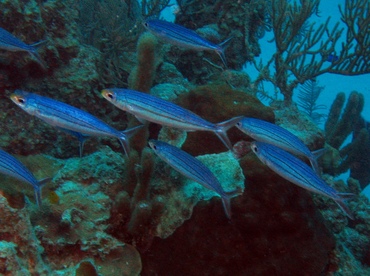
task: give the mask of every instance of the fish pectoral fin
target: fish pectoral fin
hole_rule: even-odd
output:
[[[144,119],[136,116],[135,117],[139,122],[143,124],[143,125],[147,123],[147,120]]]

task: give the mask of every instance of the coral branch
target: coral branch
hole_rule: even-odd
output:
[[[322,24],[316,28],[315,23],[308,23],[309,18],[318,12],[319,0],[309,1],[301,0],[300,5],[296,2],[273,0],[271,4],[270,15],[276,48],[276,52],[265,66],[257,66],[261,76],[256,79],[257,84],[266,80],[272,82],[283,94],[285,102],[289,104],[292,102],[293,91],[298,85],[325,73],[332,73],[344,75],[357,75],[370,73],[370,34],[368,30],[370,22],[369,11],[370,4],[367,0],[346,1],[344,12],[341,8],[342,20],[347,27],[346,42],[342,44],[340,53],[336,56],[335,49],[345,29],[340,27],[338,22],[332,29],[328,27],[330,17]],[[270,73],[269,68],[272,63],[275,67],[275,73]]]

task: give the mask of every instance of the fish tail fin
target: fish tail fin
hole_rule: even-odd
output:
[[[39,48],[44,45],[47,41],[48,40],[44,40],[37,42],[30,45],[29,45],[31,49],[30,50],[29,52],[31,55],[43,69],[46,69],[47,67],[45,63],[41,58],[38,52],[37,53],[38,48]]]
[[[228,219],[231,220],[231,214],[232,216],[231,209],[231,204],[230,202],[231,198],[232,198],[239,195],[243,192],[241,188],[239,188],[237,189],[229,192],[225,192],[223,196],[221,197],[225,213]]]
[[[216,124],[216,129],[215,133],[228,149],[232,151],[232,145],[227,135],[227,130],[234,126],[241,120],[245,117],[241,116],[238,116],[240,117],[235,117],[223,122]]]
[[[35,196],[36,203],[38,207],[40,207],[42,203],[41,191],[42,189],[45,185],[48,182],[53,178],[49,177],[47,178],[45,178],[39,181],[38,180],[38,185],[34,188]]]
[[[31,55],[40,66],[45,70],[47,69],[47,65],[46,64],[41,58],[38,52],[37,53],[37,49],[33,49],[35,50],[29,52]]]
[[[352,212],[349,208],[345,203],[345,200],[348,199],[352,198],[356,195],[352,193],[338,193],[339,198],[334,199],[335,201],[345,214],[352,220],[354,220],[354,216]]]
[[[321,171],[318,164],[317,159],[321,157],[326,151],[326,148],[323,148],[312,152],[312,156],[309,159],[312,167],[318,176],[321,176]]]
[[[133,127],[132,128],[121,131],[121,135],[122,134],[119,138],[119,142],[120,142],[124,150],[126,155],[129,156],[130,152],[130,148],[128,142],[128,141],[137,131],[143,127],[144,127],[144,125],[141,125]]]
[[[217,52],[225,66],[227,69],[227,63],[226,58],[224,52],[226,49],[230,44],[230,42],[233,37],[229,37],[229,38],[225,40],[216,46],[219,46],[216,48],[218,48]]]

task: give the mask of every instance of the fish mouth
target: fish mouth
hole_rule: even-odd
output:
[[[109,101],[113,101],[114,99],[114,94],[111,90],[107,89],[103,89],[105,90],[102,90],[101,95],[106,99]]]
[[[23,98],[18,95],[14,94],[11,94],[10,98],[14,103],[18,105],[22,103],[23,102]]]

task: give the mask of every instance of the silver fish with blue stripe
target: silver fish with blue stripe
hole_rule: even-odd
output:
[[[321,173],[317,162],[317,158],[323,153],[324,149],[321,149],[317,151],[311,152],[303,142],[295,135],[289,131],[277,125],[267,122],[263,120],[252,118],[246,117],[236,124],[236,127],[249,136],[255,140],[267,143],[272,144],[289,152],[295,154],[299,156],[303,156],[309,159],[311,165],[317,174],[320,175]]]
[[[9,51],[16,52],[20,51],[27,52],[31,55],[40,66],[45,69],[46,67],[45,63],[43,61],[37,51],[37,46],[38,46],[44,43],[45,41],[38,42],[30,45],[23,42],[10,33],[4,29],[0,27],[0,49],[3,49]]]
[[[225,192],[222,187],[218,180],[210,170],[200,161],[194,157],[182,150],[176,147],[164,142],[156,140],[150,140],[149,145],[153,150],[160,158],[174,169],[183,175],[204,186],[204,187],[213,191],[220,195],[222,201],[226,216],[231,220],[231,214],[230,199],[242,193],[239,189],[229,192]]]
[[[215,51],[220,57],[226,68],[227,64],[225,56],[224,51],[228,44],[231,39],[230,38],[219,44],[215,44],[203,38],[194,31],[173,23],[162,20],[154,19],[147,19],[144,24],[147,30],[164,41],[168,43],[188,49],[199,51]]]
[[[194,113],[175,104],[151,95],[133,90],[117,88],[112,88],[102,90],[102,96],[117,107],[134,115],[139,121],[143,122],[143,120],[187,131],[209,131],[214,132],[229,150],[232,150],[232,145],[226,133],[228,129],[232,127],[243,118],[242,116],[233,118],[224,122],[215,124],[207,121]]]
[[[41,189],[47,182],[51,180],[51,178],[46,178],[39,181],[34,176],[21,162],[11,155],[4,151],[0,149],[0,173],[13,177],[21,181],[29,184],[33,186],[35,195],[36,202],[38,206],[41,206]]]
[[[262,142],[255,141],[250,144],[252,150],[262,162],[279,175],[289,181],[305,189],[328,197],[333,199],[350,219],[354,219],[353,214],[343,200],[355,196],[350,193],[340,193],[331,187],[312,170],[311,167],[306,164],[298,158],[282,149],[273,145]]]
[[[11,96],[12,101],[28,113],[37,117],[49,124],[53,126],[73,134],[79,138],[80,142],[80,154],[82,154],[82,148],[84,139],[88,136],[93,136],[98,137],[104,136],[117,138],[121,144],[126,154],[129,155],[130,150],[129,148],[128,139],[135,134],[142,125],[123,131],[118,131],[99,119],[87,112],[64,103],[32,93],[20,90],[16,90]]]

